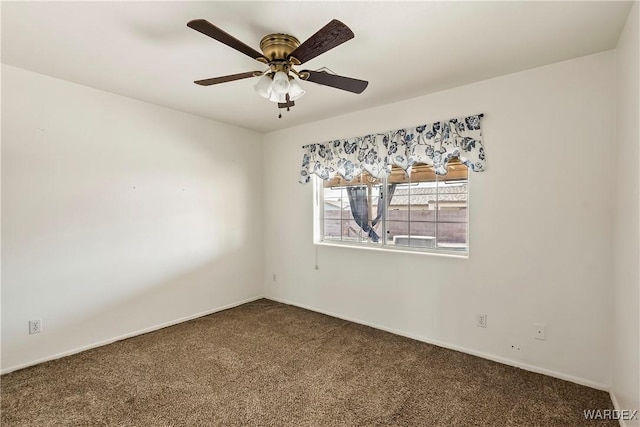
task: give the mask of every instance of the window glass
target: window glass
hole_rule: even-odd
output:
[[[388,179],[376,179],[364,173],[349,183],[338,177],[330,181],[320,181],[321,211],[317,216],[321,221],[321,241],[360,245],[370,245],[392,249],[406,249],[422,251],[442,251],[460,253],[468,253],[468,169],[456,159],[449,163],[447,176],[435,175],[432,167],[425,165],[414,165],[411,176],[407,177],[402,169],[394,167]]]

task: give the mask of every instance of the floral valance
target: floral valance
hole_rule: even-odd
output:
[[[419,163],[433,166],[436,174],[446,175],[448,161],[456,157],[472,171],[479,172],[485,169],[485,156],[482,140],[480,121],[482,114],[461,118],[456,118],[424,125],[357,137],[307,145],[303,146],[304,153],[300,178],[301,183],[309,182],[311,174],[315,174],[324,180],[331,180],[338,174],[347,181],[351,181],[365,171],[375,178],[385,178],[390,175],[392,166],[399,166],[410,176],[412,166]]]

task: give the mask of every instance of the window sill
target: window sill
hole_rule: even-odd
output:
[[[338,241],[319,241],[314,243],[314,245],[332,247],[336,247],[365,250],[392,253],[401,253],[419,255],[435,256],[442,257],[464,259],[469,259],[469,252],[458,252],[442,250],[413,249],[406,247],[399,248],[387,246],[380,246],[378,247],[370,245],[354,243],[345,243]]]

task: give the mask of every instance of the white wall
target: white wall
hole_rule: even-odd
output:
[[[277,299],[485,356],[549,373],[600,388],[608,387],[612,327],[611,248],[613,185],[610,174],[614,165],[615,123],[615,52],[609,51],[306,125],[265,135],[265,296]],[[312,186],[297,184],[302,144],[358,135],[484,112],[483,127],[488,171],[470,176],[470,259],[463,259],[411,254],[385,253],[348,248],[316,247],[312,244]],[[547,324],[547,340],[533,339],[533,322]],[[475,313],[488,313],[488,329],[476,328]],[[320,269],[314,271],[316,252]]]
[[[614,303],[613,309],[614,329],[614,348],[612,362],[612,395],[617,402],[619,409],[640,409],[640,353],[639,349],[640,323],[639,307],[640,267],[640,177],[638,164],[640,160],[640,112],[639,105],[640,87],[639,83],[640,67],[639,19],[640,9],[636,1],[617,46],[617,120],[616,193],[613,254],[614,258],[614,279],[613,283]],[[626,425],[640,425],[640,421],[636,420]]]
[[[11,67],[2,66],[2,368],[4,372],[35,361],[257,297],[262,293],[262,195],[251,182],[262,175],[262,135],[227,125]],[[42,319],[44,332],[38,335],[28,335],[28,319]]]
[[[611,381],[619,408],[638,408],[638,279],[639,195],[638,158],[638,7],[636,3],[616,52],[606,52],[269,134],[263,137],[256,133],[3,65],[2,75],[2,371],[255,298],[264,292],[267,296],[455,348],[605,389]],[[489,170],[471,176],[471,257],[464,259],[313,246],[312,241],[312,187],[296,184],[302,144],[484,112],[483,127]],[[547,341],[533,340],[533,322],[547,324]],[[44,333],[27,335],[27,320],[43,319]],[[489,329],[476,328],[474,315],[488,312]],[[263,192],[250,186],[250,180],[262,175],[265,163]],[[616,167],[615,181],[605,178]]]

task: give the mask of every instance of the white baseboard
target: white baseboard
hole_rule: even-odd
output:
[[[614,409],[619,411],[623,409],[624,408],[621,408],[616,396],[613,390],[610,390],[609,394],[613,404],[614,405]],[[621,427],[628,427],[627,422],[621,418],[620,417],[619,422],[619,423]]]
[[[468,354],[529,371],[568,381],[606,392],[610,392],[610,386],[608,385],[569,375],[514,360],[491,354],[482,352],[417,335],[411,334],[369,322],[320,309],[319,308],[305,305],[283,299],[270,296],[266,296],[263,298],[313,311],[344,320],[363,325],[430,344]]]
[[[220,307],[184,317],[157,325],[149,327],[112,338],[83,346],[49,356],[13,366],[0,370],[0,375],[39,364],[45,362],[57,359],[82,352],[87,350],[106,345],[122,340],[151,332],[191,320],[235,307],[260,299],[265,298],[262,296],[258,296],[236,302]]]
[[[614,394],[607,385],[580,378],[528,364],[523,363],[510,359],[435,340],[422,336],[408,333],[358,319],[280,298],[268,296],[257,296],[202,312],[132,332],[116,337],[94,343],[21,364],[16,365],[0,370],[0,374],[4,374],[52,360],[75,354],[94,348],[110,344],[114,342],[140,335],[171,326],[238,306],[263,298],[313,311],[355,323],[360,324],[419,341],[483,358],[489,360],[564,380],[596,389],[609,392],[615,409],[620,409]],[[621,427],[627,426],[621,419]]]

